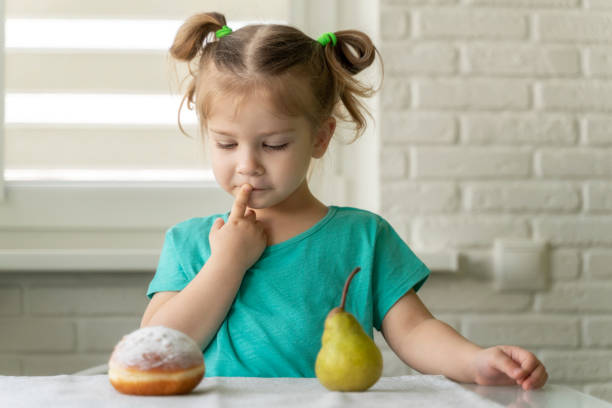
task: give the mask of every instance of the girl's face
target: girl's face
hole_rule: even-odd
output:
[[[258,209],[272,207],[284,201],[304,183],[311,158],[322,156],[328,143],[322,148],[313,135],[306,119],[302,117],[284,117],[275,113],[272,105],[267,98],[260,93],[253,93],[244,100],[239,110],[235,111],[235,101],[230,97],[219,96],[207,120],[207,142],[209,155],[216,180],[225,191],[235,196],[242,185],[246,183],[254,186],[248,204],[249,208]]]

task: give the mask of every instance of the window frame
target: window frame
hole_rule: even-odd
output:
[[[0,154],[0,237],[5,244],[0,243],[0,272],[21,271],[76,271],[117,270],[138,271],[155,269],[166,228],[190,218],[224,212],[231,208],[232,198],[213,181],[183,181],[179,182],[145,181],[139,182],[23,181],[7,182],[4,178],[4,154]],[[290,24],[298,26],[311,36],[338,26],[338,0],[290,0]],[[79,236],[84,232],[114,237],[137,232],[155,245],[145,246],[135,241],[126,247],[112,248],[113,242],[100,238],[101,248],[84,248]],[[347,197],[347,181],[341,170],[342,155],[333,152],[335,167],[333,173],[324,177],[335,185],[326,191],[334,203],[344,203]],[[25,231],[32,234],[58,232],[57,248],[23,248],[12,236]],[[4,39],[5,11],[0,7],[0,45],[0,89],[4,92],[4,64],[5,58]],[[0,130],[0,153],[4,152],[4,126]],[[4,124],[4,110],[0,108],[1,123]],[[1,102],[4,108],[4,97]]]
[[[5,182],[4,177],[4,125],[0,129],[0,273],[47,272],[63,273],[113,272],[155,272],[166,229],[189,218],[225,212],[231,208],[232,198],[213,181],[84,182],[80,181],[53,182],[33,181]],[[315,195],[330,204],[352,206],[375,212],[379,211],[380,177],[379,170],[380,106],[377,95],[370,100],[363,101],[373,115],[375,122],[369,126],[362,138],[353,144],[335,149],[333,141],[326,155],[329,159],[318,178],[316,170],[311,185]],[[378,2],[354,2],[350,0],[290,0],[291,4],[289,23],[297,26],[314,39],[326,32],[359,25],[371,33],[374,41],[378,43],[379,27]],[[459,272],[459,251],[430,251],[419,251],[419,256],[433,272]],[[5,24],[4,8],[0,7],[0,88],[4,94]],[[4,98],[0,98],[0,123],[4,124]],[[22,245],[25,241],[45,242],[45,245]]]

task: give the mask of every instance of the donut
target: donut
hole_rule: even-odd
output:
[[[184,394],[188,393],[198,385],[204,376],[205,368],[202,351],[191,337],[179,331],[163,326],[153,326],[138,329],[124,336],[115,346],[109,360],[108,367],[108,374],[110,382],[115,389],[123,394],[138,395],[165,395]]]

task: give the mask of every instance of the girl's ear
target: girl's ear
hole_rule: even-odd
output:
[[[313,146],[313,152],[312,157],[317,158],[317,159],[322,157],[326,151],[333,135],[336,127],[336,119],[333,117],[328,117],[322,124],[316,134]]]

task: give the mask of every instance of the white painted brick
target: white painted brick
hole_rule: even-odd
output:
[[[551,252],[551,275],[554,280],[571,280],[575,279],[580,275],[581,261],[580,252],[573,249],[556,249]]]
[[[403,182],[388,182],[382,184],[381,199],[381,209],[386,213],[395,214],[435,213],[444,212],[455,212],[459,207],[460,201],[458,191],[455,185],[451,183],[425,183]]]
[[[382,4],[389,5],[407,6],[428,5],[426,6],[435,5],[451,5],[456,4],[459,0],[382,0]]]
[[[592,249],[594,250],[587,251],[585,255],[585,273],[586,277],[592,280],[604,280],[602,279],[612,280],[612,250],[598,249]],[[612,235],[612,230],[610,232]]]
[[[585,4],[585,6],[590,8],[597,9],[608,9],[612,8],[612,3],[608,0],[583,0]]]
[[[586,246],[605,245],[609,246],[612,245],[612,220],[608,217],[588,217],[590,218],[562,217],[554,218],[533,219],[534,238],[549,241],[552,245],[575,246],[582,245]]]
[[[393,75],[414,73],[437,74],[443,73],[446,74],[457,72],[458,68],[458,52],[454,47],[448,44],[414,43],[403,43],[401,44],[395,44],[383,45],[380,50],[385,62],[385,74]]]
[[[110,356],[107,354],[84,354],[58,355],[44,355],[28,356],[23,358],[24,371],[24,375],[33,376],[65,375],[69,374],[73,374],[77,372],[88,368],[107,363]]]
[[[493,253],[491,248],[481,249],[473,249],[465,249],[461,251],[459,261],[459,272],[462,273],[469,274],[470,278],[477,279],[481,279],[484,281],[491,281],[495,278],[494,261]]]
[[[608,42],[612,36],[612,14],[581,12],[583,13],[554,13],[538,14],[538,21],[536,25],[538,32],[538,38],[547,41],[566,41],[574,43],[580,41],[595,41]]]
[[[132,318],[130,319],[91,319],[80,321],[77,325],[77,350],[89,352],[111,352],[114,347],[121,339],[125,335],[139,328],[140,324],[140,318]]]
[[[20,359],[10,356],[0,356],[0,376],[16,376],[21,375],[22,372]]]
[[[537,347],[575,347],[579,346],[580,330],[579,319],[574,317],[540,316],[476,316],[465,318],[463,324],[464,329],[463,333],[465,337],[482,346],[488,347],[500,344],[511,344],[526,348]]]
[[[519,7],[528,7],[532,8],[549,7],[572,7],[580,5],[579,0],[467,0],[467,4],[472,5],[498,6],[503,7],[510,7],[514,8]]]
[[[422,10],[416,13],[416,26],[418,35],[427,38],[484,38],[524,39],[528,34],[528,19],[526,15],[511,12],[503,13],[474,10],[466,10],[454,9],[450,10],[438,9],[436,10]]]
[[[533,114],[471,114],[463,116],[461,122],[462,140],[470,144],[521,145],[562,145],[575,144],[578,138],[578,127],[575,121],[566,115],[544,114]]]
[[[473,179],[484,178],[525,178],[531,174],[531,153],[529,149],[521,148],[475,147],[442,147],[438,148],[418,147],[413,150],[411,158],[411,174],[417,178],[425,178],[462,179],[469,178]]]
[[[484,311],[491,312],[516,312],[528,310],[531,305],[531,296],[527,294],[518,292],[500,293],[494,290],[489,283],[478,279],[474,280],[470,279],[445,277],[435,275],[430,277],[423,287],[419,291],[419,296],[431,311],[435,314],[442,312],[451,312],[455,313],[466,312],[480,312]]]
[[[382,216],[391,224],[393,228],[402,239],[410,246],[412,240],[411,231],[412,227],[411,222],[411,217],[400,214],[388,214],[381,212]]]
[[[612,76],[612,47],[590,47],[585,51],[586,61],[585,65],[587,73],[592,76],[599,77],[608,77]]]
[[[586,346],[593,347],[612,347],[612,317],[608,316],[594,316],[585,318],[583,327],[584,331],[583,337]]]
[[[414,143],[425,144],[451,144],[456,140],[457,134],[457,126],[456,121],[452,116],[447,114],[403,112],[404,113],[383,113],[383,118],[381,126],[381,132],[384,143],[403,143],[410,144]]]
[[[580,208],[580,191],[568,183],[554,182],[506,182],[504,183],[478,183],[470,184],[465,187],[465,196],[466,208],[471,211],[519,212],[528,211],[567,212],[574,212]]]
[[[612,176],[612,150],[606,150],[594,148],[560,148],[558,149],[546,149],[535,152],[535,167],[537,175],[547,177],[608,177]]]
[[[609,363],[612,359],[612,351],[599,351],[577,350],[570,353],[566,351],[545,351],[539,354],[542,362],[546,368],[549,375],[549,382],[554,383],[560,381],[591,381],[608,380],[612,375],[612,364]]]
[[[31,310],[34,315],[127,315],[138,316],[143,314],[147,304],[145,287],[119,286],[107,286],[95,287],[82,286],[69,288],[63,287],[32,287],[29,291],[29,297],[31,304]]]
[[[383,83],[381,94],[381,99],[384,112],[385,111],[401,111],[410,108],[411,104],[411,87],[409,82],[403,79],[386,78]]]
[[[612,283],[568,283],[564,282],[555,284],[549,292],[536,294],[536,310],[550,312],[612,312]]]
[[[453,248],[459,246],[483,246],[490,247],[495,239],[499,237],[514,238],[529,238],[529,229],[526,221],[515,217],[493,216],[487,217],[477,216],[435,217],[419,217],[415,222],[414,229],[414,239],[419,247],[430,248]]]
[[[591,384],[585,386],[584,392],[590,395],[608,402],[612,403],[612,383],[608,382],[603,384]],[[612,2],[610,5],[612,6]]]
[[[509,109],[507,110],[526,109],[530,106],[530,96],[528,84],[522,81],[507,79],[463,79],[459,81],[446,79],[437,81],[429,80],[418,80],[415,85],[415,106],[419,108],[438,109],[494,110]]]
[[[380,174],[383,180],[391,180],[404,178],[407,173],[408,166],[407,161],[407,152],[398,148],[383,148],[381,149],[380,166]]]
[[[386,9],[381,9],[380,20],[381,35],[383,40],[394,40],[406,38],[410,33],[410,14],[402,10],[384,8]]]
[[[466,64],[467,72],[479,74],[513,75],[522,76],[575,76],[581,72],[579,49],[571,47],[549,47],[526,45],[512,45],[492,44],[490,45],[467,45],[466,50]]]
[[[607,117],[590,117],[586,119],[586,143],[590,145],[608,146],[612,146],[612,119],[606,116]]]
[[[589,81],[571,81],[567,80],[563,82],[550,82],[538,84],[535,88],[535,98],[537,102],[537,107],[549,110],[573,110],[598,111],[607,112],[612,111],[612,85],[608,83],[602,82],[597,83],[593,80]]]
[[[590,182],[585,184],[585,207],[588,212],[612,212],[612,183],[600,182]]]
[[[68,320],[58,319],[2,318],[0,321],[0,327],[2,327],[2,334],[0,337],[0,352],[25,351],[31,352],[45,351],[62,352],[75,350],[75,331],[74,324]]]
[[[15,286],[2,286],[0,289],[0,316],[13,316],[18,315],[22,313],[22,288]]]

